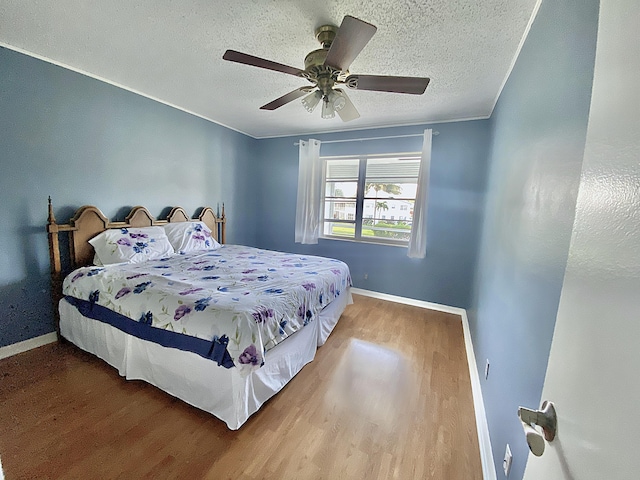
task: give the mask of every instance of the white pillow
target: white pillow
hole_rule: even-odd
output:
[[[176,253],[185,253],[206,250],[215,250],[221,246],[213,237],[211,231],[205,223],[198,221],[191,222],[182,222],[168,223],[164,225],[164,229],[168,238]]]
[[[88,241],[94,248],[96,255],[101,263],[105,265],[125,262],[138,263],[153,259],[168,257],[175,253],[162,227],[155,227],[108,229]]]

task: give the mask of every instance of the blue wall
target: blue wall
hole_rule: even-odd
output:
[[[388,136],[421,133],[428,127],[440,133],[433,140],[427,228],[427,257],[421,260],[407,258],[407,248],[321,239],[318,245],[302,245],[294,243],[294,234],[298,168],[298,147],[293,145],[298,137],[289,137],[259,140],[259,155],[256,161],[256,172],[260,181],[255,191],[258,197],[259,227],[257,245],[263,248],[327,256],[343,260],[348,264],[356,287],[459,307],[468,307],[471,301],[472,283],[479,243],[489,144],[489,121],[484,120],[423,126],[402,127],[313,135],[318,140]],[[422,137],[326,144],[321,147],[321,155],[340,155],[356,153],[420,152],[422,145]]]
[[[226,202],[230,212],[229,242],[252,243],[255,237],[249,182],[243,180],[248,177],[256,140],[212,123],[96,80],[6,49],[0,48],[0,268],[0,347],[53,331],[53,323],[49,295],[49,260],[45,227],[47,215],[47,196],[52,195],[58,222],[66,222],[76,208],[84,204],[95,204],[110,218],[125,215],[119,207],[143,204],[157,217],[170,206],[181,205],[191,214],[200,206]]]
[[[492,139],[489,170],[488,192],[473,306],[468,313],[478,368],[483,371],[486,359],[491,361],[490,376],[482,385],[498,479],[503,478],[502,461],[506,443],[510,444],[514,457],[510,479],[522,478],[529,451],[517,415],[517,406],[539,407],[542,390],[568,253],[587,128],[597,32],[598,1],[544,0],[521,53],[491,118]]]

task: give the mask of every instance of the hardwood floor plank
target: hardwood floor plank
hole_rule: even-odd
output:
[[[355,304],[348,307],[326,344],[318,350],[315,360],[304,368],[278,395],[267,402],[239,431],[229,431],[221,421],[140,381],[125,381],[109,365],[69,344],[52,344],[0,361],[0,454],[6,478],[200,478],[246,480],[267,479],[478,479],[482,477],[471,390],[461,322],[457,316],[355,295]]]

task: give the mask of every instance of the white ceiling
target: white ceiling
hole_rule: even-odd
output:
[[[258,0],[145,0],[125,1],[103,0],[0,0],[0,44],[87,74],[195,114],[257,138],[489,117],[540,0]],[[320,47],[314,37],[314,28],[327,23],[338,25],[347,13],[377,26],[377,33],[352,64],[350,73],[431,77],[431,83],[423,96],[347,90],[362,117],[347,124],[338,119],[321,120],[319,109],[309,115],[298,100],[273,111],[258,110],[260,106],[308,83],[297,77],[221,60],[225,49],[233,49],[302,69],[305,54]]]

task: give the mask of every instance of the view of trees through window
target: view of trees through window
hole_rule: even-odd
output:
[[[367,156],[334,158],[324,157],[324,221],[323,236],[348,238],[356,240],[406,244],[410,238],[420,162],[420,154],[400,155],[396,154],[387,156]]]

